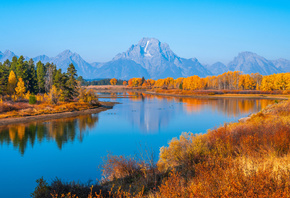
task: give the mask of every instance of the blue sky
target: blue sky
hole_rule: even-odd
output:
[[[218,61],[227,63],[241,51],[251,51],[270,59],[285,58],[290,60],[290,1],[282,0],[223,0],[219,1],[209,0],[192,1],[186,0],[164,0],[159,1],[149,0],[145,1],[139,0],[90,0],[79,1],[71,0],[60,1],[54,0],[45,1],[37,0],[22,0],[6,1],[0,0],[0,51],[10,50],[19,55],[21,54],[32,57],[42,54],[54,56],[66,49],[79,53],[88,62],[111,60],[117,53],[125,51],[133,44],[137,43],[142,37],[153,37],[169,44],[171,48],[177,55],[187,58],[197,57],[202,63],[212,63]]]

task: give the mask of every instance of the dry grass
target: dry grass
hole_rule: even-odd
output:
[[[107,192],[92,193],[87,197],[149,197],[153,198],[174,197],[275,197],[290,197],[290,101],[284,101],[277,104],[272,105],[252,116],[246,122],[228,124],[213,130],[209,130],[207,134],[195,135],[188,133],[183,133],[179,139],[175,138],[171,141],[167,147],[161,148],[159,160],[157,164],[158,169],[154,167],[142,169],[145,165],[135,160],[118,156],[109,157],[102,169],[109,175],[108,180],[103,185],[108,187]]]
[[[20,117],[31,116],[56,113],[67,112],[77,111],[95,108],[97,107],[84,102],[60,102],[56,105],[44,102],[39,103],[41,104],[29,105],[28,103],[20,102],[3,102],[0,106],[0,119],[5,118],[11,118]]]

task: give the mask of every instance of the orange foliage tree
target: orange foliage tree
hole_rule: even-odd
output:
[[[116,85],[117,83],[117,79],[113,78],[110,80],[110,84],[112,85]]]

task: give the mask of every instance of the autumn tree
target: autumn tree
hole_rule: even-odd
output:
[[[47,95],[49,102],[53,104],[57,104],[61,96],[62,92],[55,87],[57,86],[52,85],[52,87]]]
[[[18,97],[23,98],[23,96],[26,91],[25,84],[22,78],[19,78],[17,85],[17,87],[15,89],[17,96],[20,96]]]
[[[127,81],[123,81],[123,85],[126,86],[127,85]]]
[[[14,72],[12,71],[14,70],[11,70],[8,78],[8,92],[10,95],[10,97],[13,93],[14,94],[17,83],[17,80]]]
[[[282,73],[280,74],[276,74],[274,78],[274,85],[275,89],[280,90],[289,90],[290,88],[290,73]]]
[[[97,96],[95,92],[91,89],[86,89],[81,87],[79,92],[79,96],[78,97],[80,102],[85,102],[90,104],[91,105],[99,105],[98,97]]]
[[[271,91],[275,89],[274,80],[274,75],[271,75],[267,76],[263,76],[263,79],[262,80],[260,89],[264,91]]]
[[[116,85],[117,83],[117,79],[113,78],[110,80],[110,84],[112,85]]]

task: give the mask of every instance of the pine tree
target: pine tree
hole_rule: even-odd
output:
[[[66,92],[66,96],[68,99],[72,99],[75,95],[76,97],[78,93],[77,92],[77,79],[76,81],[77,76],[77,72],[73,64],[71,63],[68,68],[67,71],[67,75],[68,79],[66,83],[67,90],[65,90]]]
[[[7,91],[8,78],[9,74],[9,67],[5,64],[0,63],[0,93],[1,95],[6,93]]]
[[[28,78],[27,68],[28,64],[26,60],[24,63],[24,57],[22,56],[20,56],[17,62],[16,71],[16,75],[18,79],[21,78],[22,78],[22,80],[26,81]]]
[[[16,73],[17,64],[18,60],[16,56],[15,55],[12,59],[10,70],[11,72],[11,70],[14,71],[15,75]]]
[[[11,67],[11,63],[8,58],[6,61],[4,61],[3,65],[7,67],[8,69],[9,67],[9,71]]]
[[[11,70],[8,78],[8,92],[10,95],[11,96],[14,92],[16,87],[17,81],[15,74],[13,71],[14,70]]]
[[[45,72],[46,74],[45,68],[42,62],[40,60],[37,64],[37,80],[38,92],[40,93],[44,93],[45,91]]]
[[[27,86],[27,91],[30,91],[32,93],[36,93],[37,91],[37,80],[35,67],[34,62],[31,58],[28,63],[28,78],[26,88]]]

